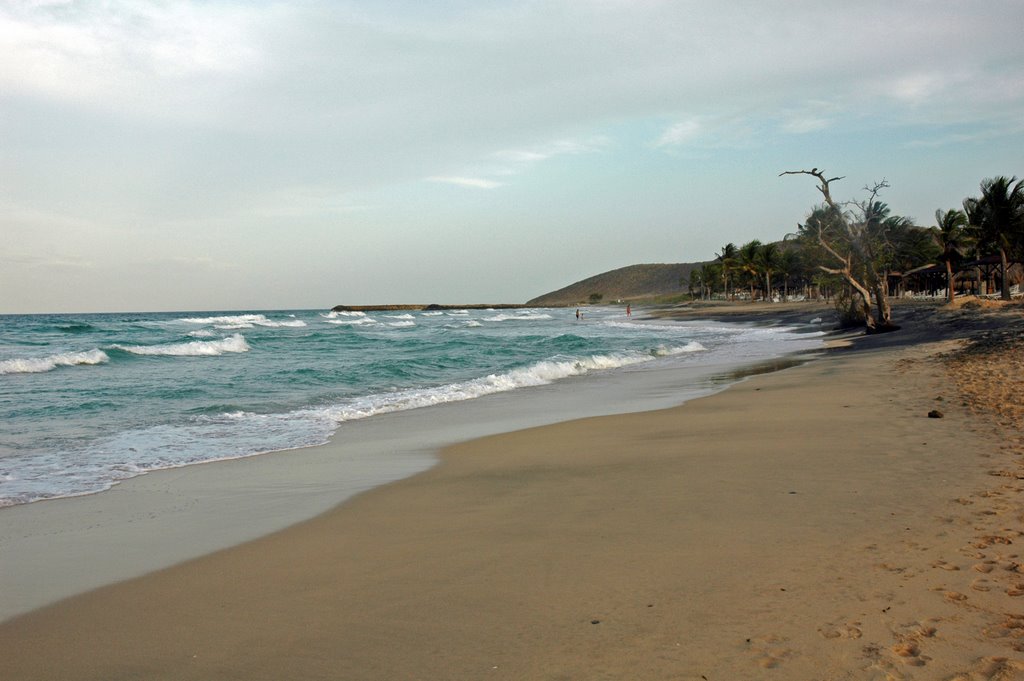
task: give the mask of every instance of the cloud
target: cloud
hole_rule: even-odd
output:
[[[667,1],[579,0],[516,3],[494,0],[429,5],[413,2],[232,0],[105,0],[101,2],[0,2],[0,202],[24,208],[21,216],[0,210],[27,253],[82,253],[103,266],[137,249],[160,248],[201,253],[191,242],[204,239],[222,260],[235,244],[271,244],[287,250],[274,228],[299,220],[310,230],[347,221],[337,215],[373,205],[369,222],[404,204],[411,184],[438,225],[457,225],[448,185],[493,191],[544,165],[572,161],[574,175],[563,179],[566,199],[601,190],[586,203],[564,202],[565,214],[614,223],[637,218],[617,212],[616,193],[644,183],[645,207],[658,212],[662,172],[688,172],[680,157],[815,143],[823,131],[849,131],[834,145],[837,155],[872,133],[900,130],[901,140],[973,134],[1024,120],[1024,47],[1018,36],[1024,13],[1020,0],[989,0],[983,11],[959,0],[901,3],[884,0],[839,4],[808,0]],[[392,236],[411,226],[394,219],[387,226]],[[521,224],[496,211],[493,221]]]
[[[448,176],[444,177],[438,176],[432,176],[425,179],[432,182],[452,184],[460,186],[484,189],[493,189],[502,186],[503,183],[483,178],[479,178],[455,176]]]
[[[702,130],[701,124],[695,118],[678,122],[668,127],[654,143],[654,147],[673,147],[678,146],[696,139]]]
[[[227,4],[129,2],[116,0],[88,5],[56,3],[10,4],[0,10],[0,84],[10,93],[21,93],[77,102],[98,108],[113,108],[127,114],[169,117],[198,115],[193,105],[214,94],[209,81],[244,78],[260,66],[255,34],[266,21],[268,12],[256,12]],[[170,103],[178,105],[170,111],[165,110]]]
[[[495,159],[520,164],[528,164],[544,161],[557,156],[597,152],[606,148],[611,143],[606,135],[594,135],[587,138],[579,139],[560,139],[549,143],[521,149],[509,149],[496,152],[492,155]]]
[[[552,142],[519,149],[507,149],[483,155],[485,161],[493,160],[502,164],[483,166],[472,164],[479,168],[467,176],[433,176],[426,178],[431,181],[485,189],[493,189],[507,184],[492,178],[497,177],[506,178],[526,172],[534,165],[561,156],[598,152],[607,147],[610,142],[606,136],[596,135],[588,138],[576,139],[560,139]]]

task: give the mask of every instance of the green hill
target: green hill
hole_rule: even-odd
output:
[[[626,301],[646,299],[662,296],[678,295],[687,291],[686,281],[693,269],[699,268],[702,263],[678,263],[674,264],[642,264],[628,266],[593,276],[560,289],[537,297],[526,303],[532,306],[553,306],[574,305],[592,302],[592,297],[600,296],[600,302]]]

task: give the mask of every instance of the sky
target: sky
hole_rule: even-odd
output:
[[[336,304],[521,302],[596,274],[631,264],[709,260],[728,242],[781,240],[821,198],[809,176],[778,176],[781,171],[817,167],[845,178],[831,186],[836,198],[863,199],[863,186],[885,179],[891,186],[882,197],[895,212],[932,226],[935,210],[957,207],[987,176],[1024,174],[1024,4],[1018,0],[753,1],[649,0],[248,2],[0,0],[0,313],[328,308]]]

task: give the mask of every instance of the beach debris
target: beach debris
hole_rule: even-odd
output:
[[[943,418],[944,414],[940,410],[934,409],[927,413],[929,418]]]
[[[589,622],[593,625],[599,624],[601,621],[598,619],[593,619]]]

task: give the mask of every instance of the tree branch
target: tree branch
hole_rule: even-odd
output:
[[[810,170],[785,171],[779,174],[779,177],[786,175],[798,175],[800,174],[809,175],[816,178],[819,182],[817,189],[821,192],[827,204],[834,209],[839,210],[832,198],[830,192],[830,183],[844,178],[844,176],[839,176],[828,179],[825,176],[823,171],[815,167]]]

